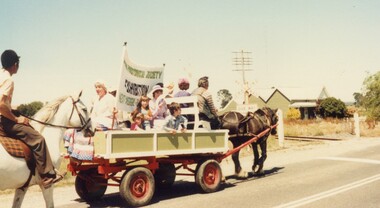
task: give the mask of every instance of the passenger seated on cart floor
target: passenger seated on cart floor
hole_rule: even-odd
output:
[[[143,127],[144,115],[141,113],[138,112],[132,115],[133,123],[132,122],[130,130],[135,131],[139,131],[144,130]]]
[[[142,129],[147,130],[151,129],[153,124],[153,120],[152,112],[149,107],[149,97],[145,96],[141,96],[137,105],[135,109],[131,114],[132,118],[132,122],[134,117],[135,116],[139,113],[141,113],[143,116],[143,122],[141,126]]]
[[[186,132],[187,128],[187,122],[188,122],[187,118],[181,115],[181,109],[179,104],[175,102],[172,102],[169,106],[170,115],[165,119],[164,130],[165,130],[172,133],[172,134],[176,134],[177,132],[177,130],[179,130],[183,133]]]

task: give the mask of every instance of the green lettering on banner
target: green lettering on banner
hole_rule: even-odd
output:
[[[135,102],[135,98],[132,98],[127,96],[123,94],[120,94],[119,97],[119,102],[126,105],[130,106],[134,106]]]
[[[142,71],[134,68],[130,66],[124,61],[124,65],[127,71],[129,71],[130,74],[136,77],[143,78],[145,77],[145,71]]]
[[[161,78],[162,74],[162,71],[147,71],[147,73],[145,77],[145,78],[152,79],[157,79]]]

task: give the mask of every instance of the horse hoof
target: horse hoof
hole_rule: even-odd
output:
[[[254,174],[259,175],[260,175],[264,174],[263,167],[262,165],[255,165],[251,167],[253,168],[252,169],[254,173]]]
[[[259,170],[259,166],[257,165],[253,165],[252,167],[252,171],[255,173],[257,173]]]
[[[235,175],[237,178],[241,178],[245,179],[248,178],[248,173],[245,171],[241,170],[239,173],[235,173]]]

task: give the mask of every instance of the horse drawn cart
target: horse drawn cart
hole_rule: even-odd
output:
[[[174,183],[176,175],[188,175],[193,176],[197,185],[205,192],[214,192],[219,189],[222,179],[222,172],[219,164],[223,159],[267,134],[271,130],[268,129],[255,136],[250,140],[236,148],[229,150],[228,145],[228,130],[211,130],[204,127],[208,125],[198,120],[198,110],[196,106],[196,97],[172,98],[166,100],[167,104],[173,101],[187,105],[182,110],[182,114],[194,116],[194,130],[188,130],[184,133],[171,134],[162,130],[134,131],[115,130],[103,132],[97,132],[94,138],[94,156],[92,160],[78,160],[71,158],[67,169],[76,176],[75,187],[77,194],[86,201],[92,201],[103,196],[108,186],[119,186],[120,194],[127,204],[131,206],[142,206],[148,204],[152,198],[156,189],[169,187]]]

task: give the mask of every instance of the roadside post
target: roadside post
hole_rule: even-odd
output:
[[[357,112],[355,112],[354,115],[354,126],[355,132],[355,136],[358,140],[360,137],[360,130],[359,121],[359,117]]]
[[[284,128],[283,117],[283,113],[281,109],[278,109],[277,112],[278,120],[278,124],[279,124],[277,128],[278,130],[278,134],[279,146],[282,147],[284,146]]]

